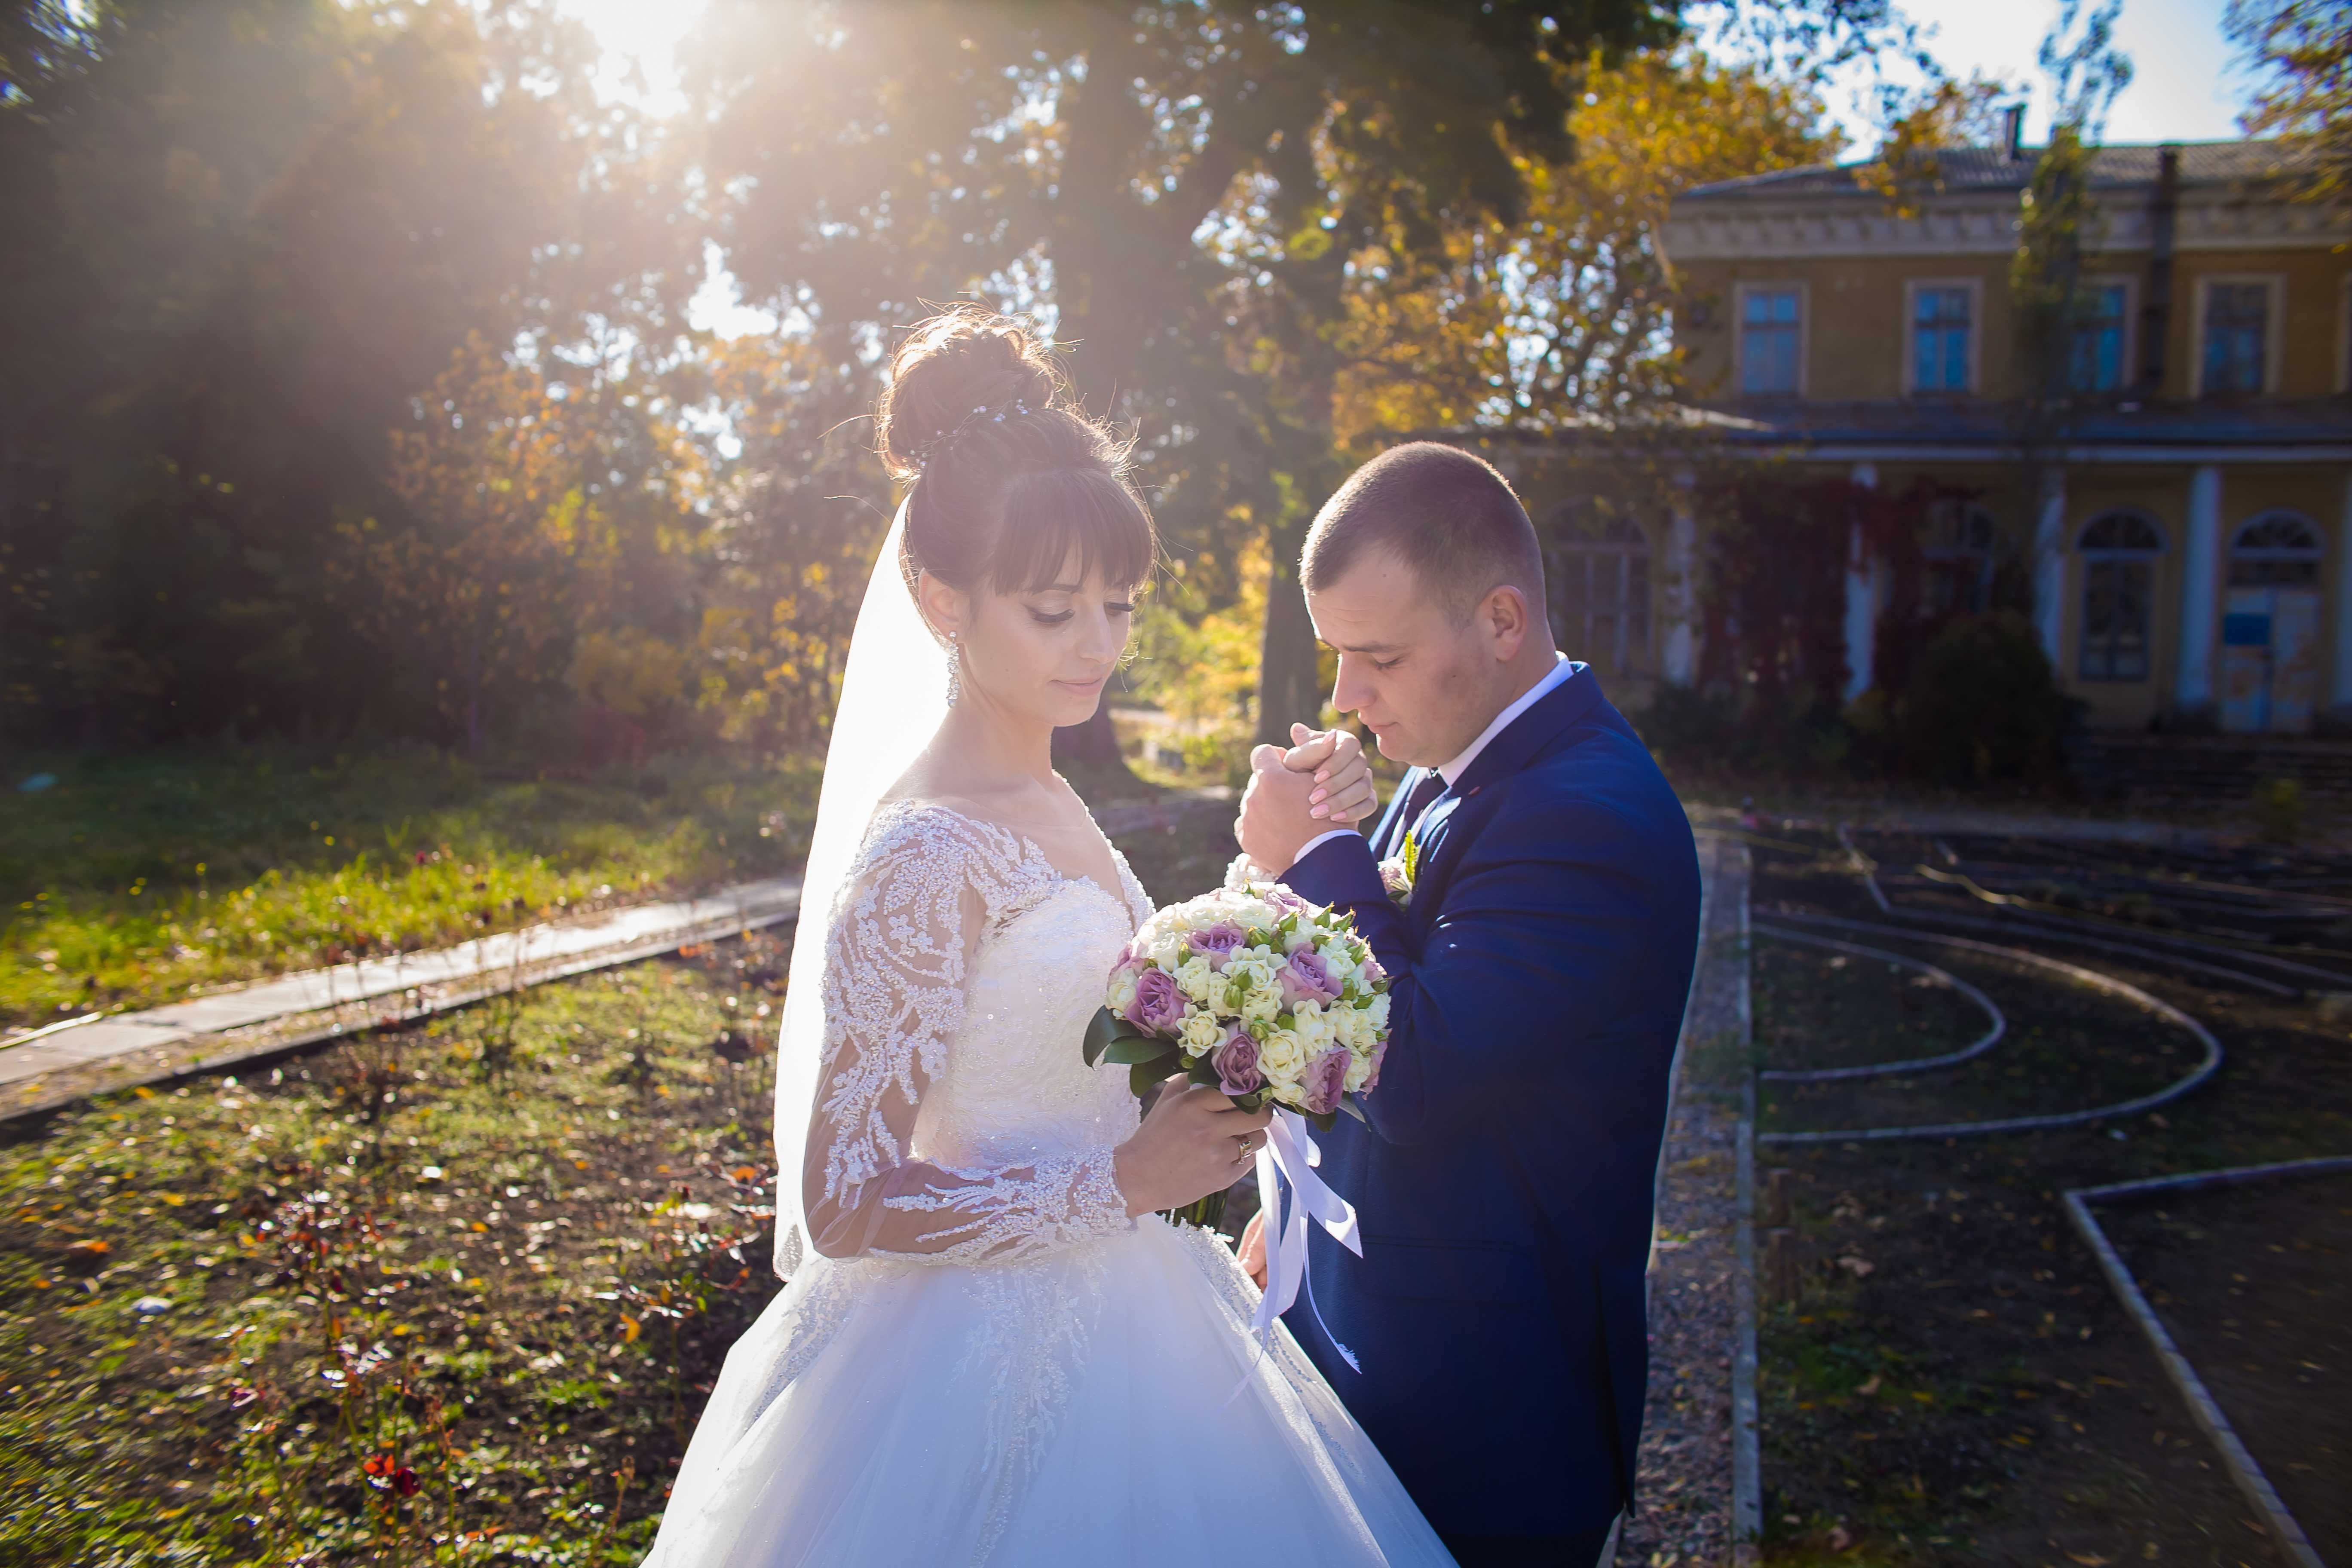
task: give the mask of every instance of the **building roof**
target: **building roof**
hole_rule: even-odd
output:
[[[1868,178],[1876,166],[1872,159],[1835,164],[1817,164],[1695,186],[1676,198],[1676,205],[1687,203],[1845,196],[1881,198],[1883,192]],[[2301,163],[2308,155],[2300,144],[2274,140],[2172,143],[2180,153],[2180,180],[2184,186],[2240,184],[2268,180]],[[1998,147],[1955,147],[1933,152],[1934,183],[1946,193],[2021,191],[2029,183],[2042,147],[2025,147],[2015,159]],[[2157,178],[2161,144],[2108,144],[2093,149],[2093,188],[2151,184]]]
[[[1627,449],[1766,453],[1801,459],[1807,457],[2013,459],[2021,453],[2014,407],[1975,400],[1889,399],[1849,402],[1800,401],[1712,406],[1678,404],[1628,423],[1590,422],[1541,430],[1494,426],[1426,433],[1428,438],[1573,451],[1618,446],[1639,437]],[[2084,407],[2038,434],[2038,440],[2088,460],[2168,456],[2182,462],[2263,453],[2315,455],[2335,461],[2352,455],[2352,422],[2345,397],[2291,403],[2149,403]]]

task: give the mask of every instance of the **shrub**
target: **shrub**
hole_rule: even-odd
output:
[[[2021,616],[2005,611],[1956,618],[1937,633],[1918,653],[1906,689],[1894,705],[1889,731],[1895,760],[1906,772],[1954,784],[2048,780],[2062,771],[2060,742],[2075,704],[2063,692],[2031,624]]]

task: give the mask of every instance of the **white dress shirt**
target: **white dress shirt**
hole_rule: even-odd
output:
[[[1576,667],[1564,653],[1556,653],[1556,664],[1540,680],[1507,707],[1460,753],[1436,770],[1450,789],[1454,785],[1495,737],[1549,693],[1559,687],[1573,675]],[[1293,862],[1294,866],[1326,843],[1344,836],[1361,836],[1358,828],[1337,828],[1317,836],[1303,846]]]

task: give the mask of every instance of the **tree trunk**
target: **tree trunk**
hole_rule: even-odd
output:
[[[1287,745],[1293,721],[1315,724],[1323,705],[1316,638],[1298,582],[1298,560],[1310,516],[1301,515],[1272,529],[1269,543],[1272,566],[1267,593],[1266,618],[1262,639],[1256,740]]]
[[[1112,767],[1126,771],[1107,703],[1099,707],[1092,718],[1081,724],[1057,728],[1052,737],[1052,753],[1056,765],[1074,763],[1097,769]]]

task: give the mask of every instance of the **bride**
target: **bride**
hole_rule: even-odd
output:
[[[780,1179],[777,1258],[789,1284],[731,1351],[685,1458],[648,1563],[662,1568],[784,1568],[788,1564],[1444,1564],[1452,1561],[1380,1456],[1279,1324],[1269,1353],[1247,1334],[1256,1292],[1216,1236],[1157,1217],[1244,1175],[1266,1122],[1211,1090],[1171,1084],[1140,1122],[1124,1068],[1087,1068],[1078,1047],[1110,967],[1150,908],[1141,887],[1048,761],[1052,729],[1087,719],[1129,636],[1130,595],[1155,559],[1151,523],[1109,433],[1063,404],[1045,353],[1011,321],[961,307],[926,321],[897,354],[878,413],[882,449],[897,476],[914,479],[865,597],[833,733],[784,1016],[777,1110]],[[1328,784],[1335,819],[1363,815],[1370,782],[1351,751]]]

